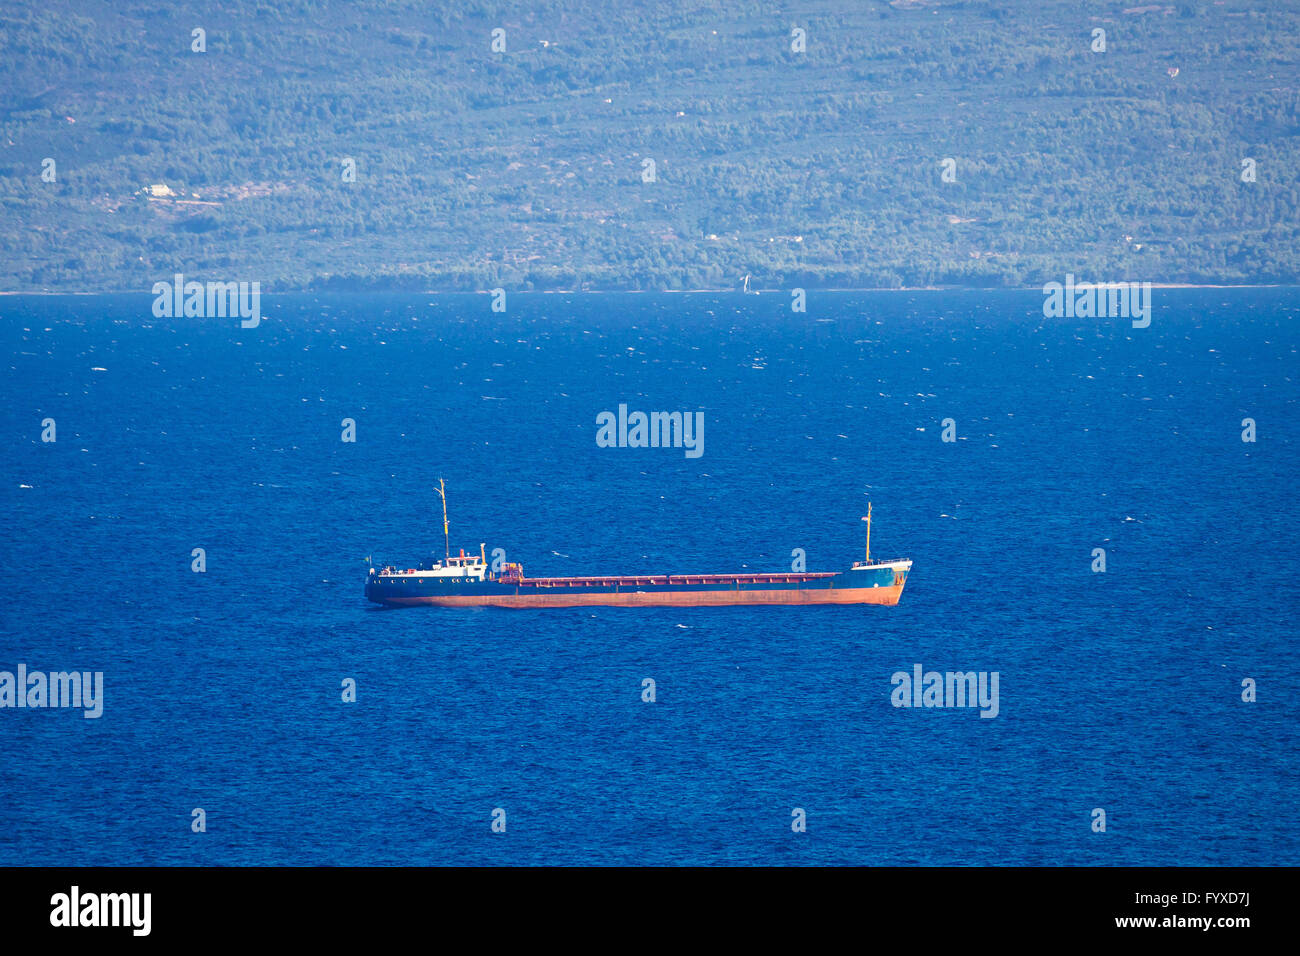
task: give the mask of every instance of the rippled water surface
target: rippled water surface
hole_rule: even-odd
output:
[[[0,669],[103,671],[104,713],[0,708],[0,864],[476,863],[1297,864],[1297,588],[1298,290],[1157,290],[1150,328],[1110,319],[1043,319],[1040,293],[811,294],[807,314],[791,314],[787,295],[511,295],[505,315],[490,312],[488,296],[266,296],[259,328],[224,319],[154,319],[148,297],[0,298],[4,345]],[[785,570],[801,548],[811,570],[839,570],[860,556],[867,501],[874,506],[873,554],[916,562],[899,607],[506,610],[378,609],[362,599],[366,557],[412,564],[443,548],[434,484],[446,477],[454,546],[500,548],[533,575]],[[595,416],[623,403],[631,409],[704,412],[704,450],[597,448]],[[892,673],[923,669],[999,672],[999,712],[891,706]],[[807,811],[807,833],[791,832],[792,809]],[[206,811],[207,833],[190,832],[193,808]],[[205,549],[207,573],[191,571],[192,549]],[[1106,810],[1106,833],[1091,832],[1094,807]],[[55,419],[57,442],[41,442],[43,419]],[[506,833],[491,832],[493,809],[506,811]],[[344,679],[356,680],[357,702],[341,701]],[[1094,548],[1106,549],[1106,573],[1093,573]],[[643,679],[656,681],[657,701],[641,701]],[[1257,442],[1242,442],[1244,418],[1256,421]],[[1257,682],[1257,702],[1242,702],[1245,678]]]

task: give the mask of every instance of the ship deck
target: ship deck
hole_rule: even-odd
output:
[[[835,577],[838,572],[791,572],[771,574],[739,574],[666,575],[523,578],[513,582],[520,587],[552,588],[617,587],[655,586],[662,587],[685,586],[753,584],[793,584]]]

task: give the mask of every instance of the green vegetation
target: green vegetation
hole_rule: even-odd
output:
[[[733,288],[749,273],[754,287],[1029,286],[1064,277],[1163,282],[1300,282],[1300,6],[1255,0],[1173,4],[922,0],[814,0],[778,13],[759,1],[635,4],[603,2],[224,2],[184,10],[159,2],[44,2],[9,3],[0,14],[0,290],[143,290],[179,271],[192,278],[261,280],[263,288],[648,289]],[[806,30],[806,53],[791,52],[791,27]],[[206,29],[206,53],[191,52],[193,28]],[[507,52],[491,52],[491,31],[504,27]],[[1092,52],[1094,28],[1106,30],[1106,53]],[[1243,159],[1256,161],[1256,182],[1242,182]],[[343,159],[356,160],[356,182],[343,182]],[[955,158],[955,182],[942,181],[944,158]],[[44,158],[55,160],[56,182],[42,181]],[[146,197],[149,185],[165,184],[176,196]],[[656,182],[641,181],[645,158],[655,161]]]

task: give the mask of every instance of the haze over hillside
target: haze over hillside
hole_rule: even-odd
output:
[[[748,273],[755,287],[1032,286],[1072,273],[1091,280],[1270,283],[1300,281],[1299,6],[1262,0],[1170,4],[817,0],[778,8],[758,2],[371,2],[81,3],[9,2],[0,14],[1,290],[139,290],[182,271],[188,278],[261,281],[263,288],[576,289],[735,288]]]

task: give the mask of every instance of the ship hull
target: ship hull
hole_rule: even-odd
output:
[[[372,602],[392,607],[415,606],[533,608],[566,608],[590,606],[633,607],[698,607],[748,605],[898,605],[912,562],[901,561],[835,573],[794,573],[782,575],[714,575],[671,577],[566,578],[466,581],[446,581],[399,574],[371,576],[365,594]]]
[[[414,606],[536,608],[564,608],[589,606],[662,607],[698,606],[854,604],[897,605],[903,589],[900,585],[883,588],[861,588],[829,590],[799,590],[699,591],[598,593],[576,594],[446,595],[396,597],[380,602],[392,606]]]

